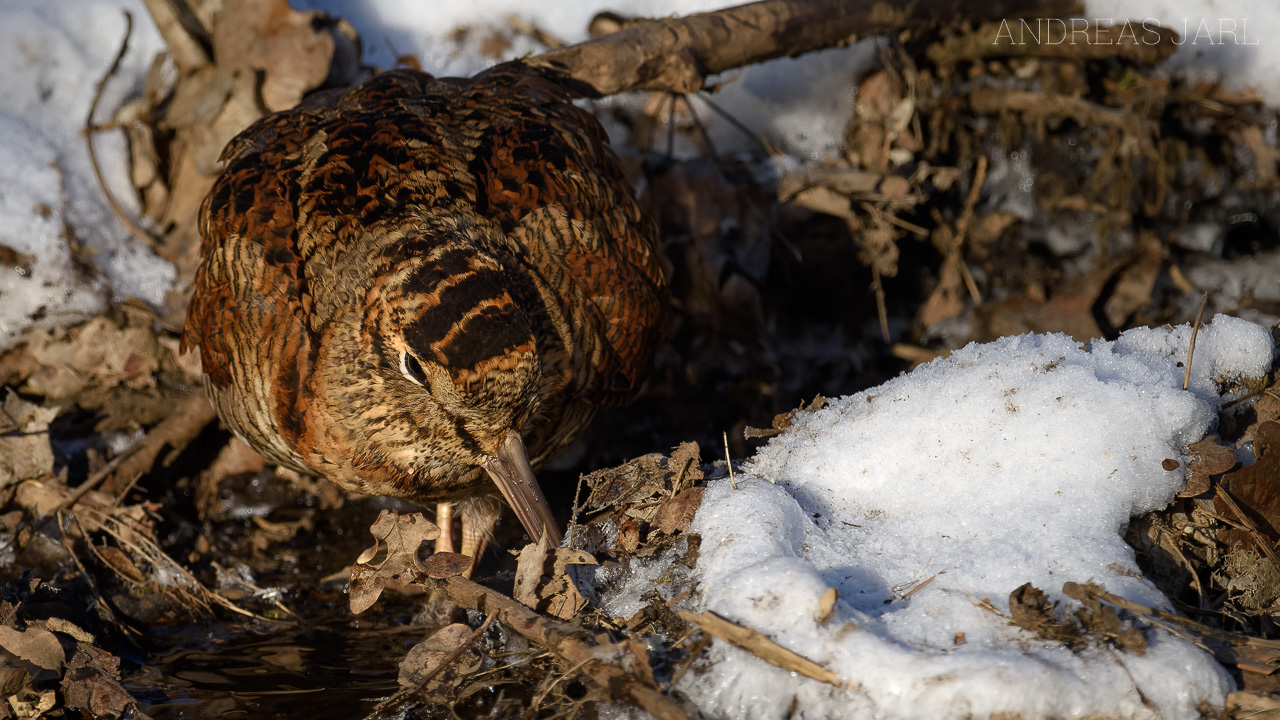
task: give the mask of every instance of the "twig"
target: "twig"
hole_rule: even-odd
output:
[[[705,153],[711,157],[718,157],[717,153],[709,132],[696,111],[691,102],[688,95],[681,95],[680,97],[686,108],[705,145]]]
[[[124,37],[117,53],[105,75],[99,80],[82,130],[93,172],[102,192],[114,214],[133,236],[153,247],[159,245],[159,240],[136,224],[119,204],[105,180],[93,141],[95,126],[93,120],[108,81],[115,75],[128,49],[133,25],[132,15],[127,9],[124,13],[126,24]]]
[[[581,511],[580,498],[582,487],[585,481],[585,475],[580,472],[578,481],[576,486],[570,522],[567,529],[568,539],[568,547],[575,547],[576,536],[579,528],[579,516]]]
[[[918,584],[908,592],[901,596],[902,601],[908,599],[912,596],[932,583],[937,579],[936,573],[935,575]]]
[[[57,510],[65,510],[76,504],[86,494],[100,484],[116,470],[126,459],[134,454],[142,447],[144,440],[140,439],[131,445],[86,480],[72,492],[58,506]]]
[[[667,122],[668,128],[667,139],[666,158],[669,160],[673,158],[674,150],[675,135],[677,123],[677,111],[676,107],[680,95],[676,93],[669,93],[669,101]]]
[[[706,93],[699,93],[697,97],[733,127],[757,145],[766,156],[774,155],[766,140],[759,134],[754,131],[733,115],[709,98]]]
[[[219,563],[213,562],[212,565],[217,572],[223,577],[244,587],[261,596],[265,596],[267,591],[239,577],[223,568]],[[299,616],[277,599],[273,599],[272,602],[275,607],[282,612],[296,619],[301,620]]]
[[[694,663],[708,644],[710,640],[711,636],[708,632],[698,639],[690,649],[688,655],[674,673],[669,684],[674,687],[685,673]]]
[[[844,688],[847,684],[840,682],[833,672],[802,656],[779,645],[757,631],[733,623],[710,611],[699,614],[681,610],[678,615],[683,619],[697,625],[706,633],[740,647],[773,665],[834,686]]]
[[[969,268],[963,258],[961,249],[967,238],[967,232],[973,216],[976,204],[980,197],[980,192],[987,176],[989,161],[985,154],[978,157],[974,178],[961,215],[956,224],[956,235],[954,252],[958,254],[957,261],[964,281],[972,299],[975,304],[981,304],[982,300],[980,292]]]
[[[1205,291],[1202,296],[1194,323],[1187,353],[1184,369],[1184,374],[1183,391],[1188,389],[1191,372],[1192,361],[1197,337],[1202,321],[1209,293]]]
[[[480,626],[462,643],[444,658],[418,682],[411,686],[403,688],[386,700],[380,703],[366,716],[366,720],[383,717],[383,713],[401,704],[418,693],[447,667],[455,661],[482,636],[496,617],[496,612],[490,612]]]
[[[1280,640],[1273,640],[1249,636],[1244,634],[1213,628],[1183,617],[1129,600],[1108,592],[1096,585],[1084,585],[1068,582],[1063,585],[1063,594],[1068,597],[1083,601],[1090,599],[1102,600],[1117,607],[1145,617],[1176,625],[1207,638],[1235,645],[1248,645],[1272,649],[1280,649]]]
[[[737,487],[728,444],[727,439],[727,432],[723,432],[723,436],[726,460],[726,465],[728,469],[732,489],[736,491]]]
[[[1275,568],[1280,569],[1280,560],[1267,537],[1261,533],[1253,521],[1245,514],[1225,487],[1218,485],[1215,490],[1215,497],[1221,499],[1239,519],[1249,534],[1253,536],[1255,542],[1271,562]]]
[[[565,672],[556,677],[548,686],[536,696],[530,704],[531,713],[535,716],[543,701],[558,684],[565,679],[574,675],[592,659],[588,658],[578,663]]]
[[[872,285],[874,292],[876,301],[877,311],[882,337],[885,343],[891,343],[891,338],[888,323],[885,296],[881,280],[881,276],[879,270],[873,264],[872,268],[873,280]]]
[[[66,530],[68,528],[63,509],[59,508],[55,513],[58,525],[61,543],[86,582],[95,599],[95,605],[104,616],[111,619],[113,626],[122,628],[126,639],[136,648],[140,648],[135,637],[141,634],[129,624],[121,622],[109,603],[102,596],[95,579],[87,570],[75,552]],[[92,544],[86,541],[85,545],[97,556],[96,550],[92,549]],[[88,538],[84,534],[83,526],[80,526],[82,537]]]
[[[610,655],[630,654],[624,645],[599,645],[590,634],[568,623],[541,615],[507,596],[459,576],[433,581],[451,601],[463,607],[496,614],[497,619],[513,631],[575,665],[589,659],[584,666],[586,676],[596,685],[615,696],[620,695],[660,720],[690,720],[689,715],[673,700],[665,696],[657,689],[612,663],[608,662]]]

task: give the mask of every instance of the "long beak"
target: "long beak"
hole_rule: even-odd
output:
[[[538,542],[545,531],[553,548],[562,542],[562,535],[532,471],[523,442],[518,432],[511,430],[507,435],[500,447],[496,456],[490,456],[485,463],[484,467],[518,517],[533,542]]]

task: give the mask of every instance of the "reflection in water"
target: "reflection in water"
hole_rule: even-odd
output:
[[[172,718],[305,718],[309,720],[358,717],[371,709],[377,702],[396,691],[397,664],[411,646],[427,634],[423,627],[408,626],[381,628],[356,627],[347,619],[309,628],[284,628],[265,636],[265,628],[214,624],[201,627],[208,633],[202,638],[165,637],[164,641],[181,647],[156,656],[150,666],[124,679],[125,686],[138,698],[145,712],[157,720]],[[380,658],[383,662],[371,663],[369,658]]]

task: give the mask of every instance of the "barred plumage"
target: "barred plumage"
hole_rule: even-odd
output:
[[[569,89],[545,72],[509,62],[471,79],[439,79],[414,71],[390,71],[350,90],[321,93],[292,110],[266,117],[239,135],[225,150],[226,169],[207,197],[201,215],[203,254],[183,340],[199,348],[211,395],[226,424],[274,462],[325,476],[350,489],[423,501],[448,500],[493,492],[485,471],[503,486],[505,472],[519,485],[533,476],[516,468],[524,451],[535,466],[577,437],[600,403],[628,399],[643,381],[659,331],[665,285],[652,245],[653,232],[594,117],[572,104]],[[535,536],[550,512],[517,507],[517,514]]]

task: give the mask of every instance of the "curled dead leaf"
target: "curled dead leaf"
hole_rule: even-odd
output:
[[[700,487],[692,487],[682,491],[661,505],[653,521],[654,526],[661,532],[668,534],[682,533],[687,532],[694,516],[702,501],[705,489]]]
[[[471,568],[472,558],[468,556],[449,552],[437,552],[419,561],[418,568],[423,574],[432,579],[445,579],[465,574]]]

